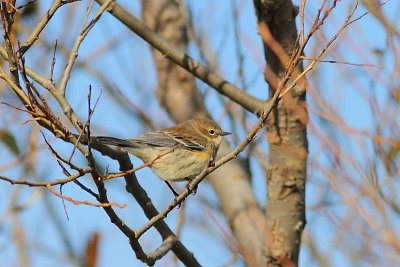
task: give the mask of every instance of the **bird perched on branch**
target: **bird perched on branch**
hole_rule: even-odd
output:
[[[174,126],[161,130],[144,134],[134,139],[121,139],[101,136],[95,137],[91,137],[91,143],[96,143],[120,147],[139,158],[150,167],[153,172],[161,179],[167,182],[167,184],[177,197],[177,194],[168,183],[168,181],[177,181],[192,180],[205,168],[214,161],[223,136],[231,134],[222,130],[214,121],[206,118],[195,118]]]

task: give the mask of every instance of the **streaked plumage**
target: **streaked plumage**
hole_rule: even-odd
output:
[[[221,136],[231,134],[228,132],[224,132],[214,121],[204,118],[196,118],[163,130],[143,134],[136,138],[127,140],[110,137],[96,137],[91,140],[94,142],[121,147],[146,163],[150,162],[160,155],[167,152],[176,147],[175,151],[165,155],[154,162],[150,167],[157,176],[163,180],[168,181],[182,181],[188,179],[192,179],[196,176],[209,164],[211,160],[214,160],[221,141]]]

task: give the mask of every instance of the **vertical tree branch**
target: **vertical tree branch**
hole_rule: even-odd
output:
[[[305,83],[303,83],[290,92],[289,96],[280,101],[267,123],[267,131],[270,148],[267,181],[267,203],[266,212],[267,222],[272,234],[272,243],[267,243],[266,250],[268,266],[284,266],[297,265],[302,231],[305,225],[305,187],[308,147],[306,129],[307,116],[305,108]],[[296,45],[297,35],[295,21],[295,9],[290,0],[278,1],[270,1],[254,0],[258,21],[266,24],[271,31],[273,36],[280,44],[289,57]],[[277,77],[282,78],[285,72],[285,68],[271,47],[264,43],[264,52],[268,66]],[[270,89],[270,95],[274,93],[273,89]],[[297,66],[300,70],[302,66]]]

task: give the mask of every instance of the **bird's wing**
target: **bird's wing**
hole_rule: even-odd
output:
[[[131,140],[135,142],[161,147],[174,147],[178,145],[182,145],[190,149],[199,151],[203,151],[205,148],[205,146],[192,140],[192,139],[174,134],[170,132],[156,131],[139,136],[139,137]]]

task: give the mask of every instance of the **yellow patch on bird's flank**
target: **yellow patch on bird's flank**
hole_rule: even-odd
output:
[[[208,160],[210,157],[210,153],[206,150],[204,151],[192,151],[192,153],[196,153],[196,155],[199,159],[199,160],[203,159],[204,160]]]

